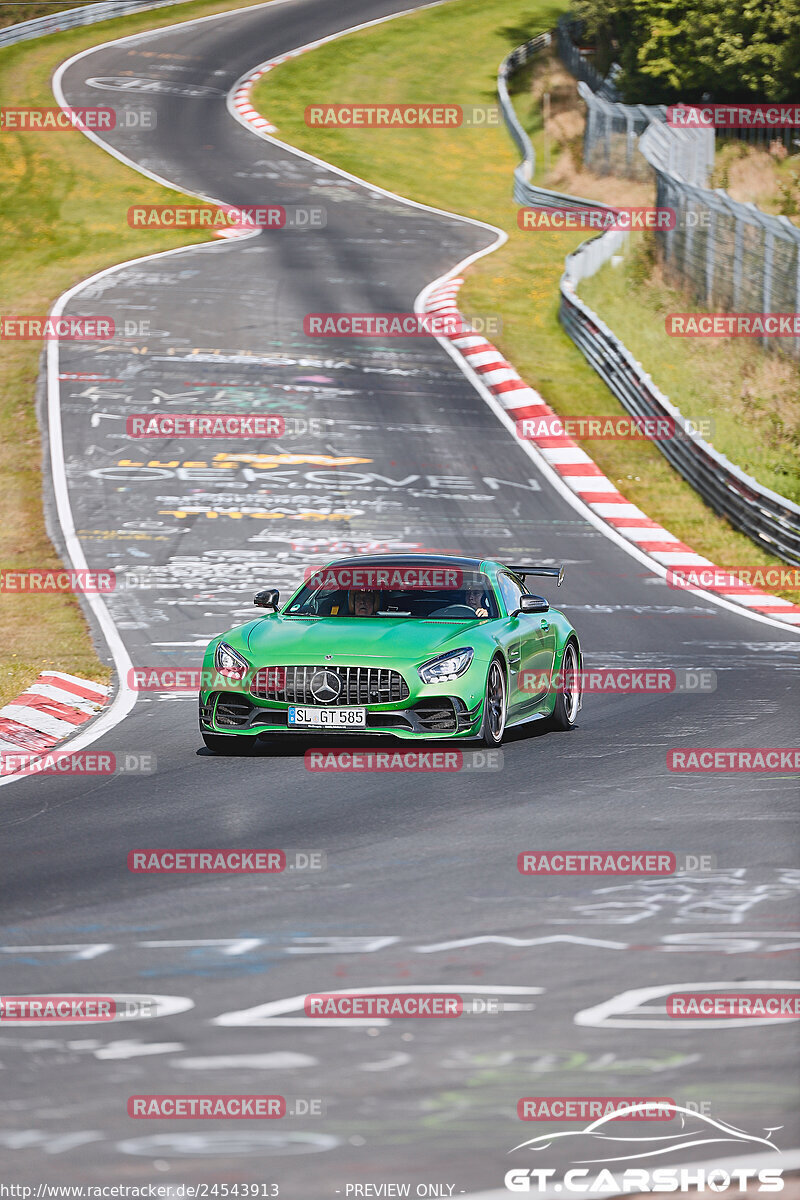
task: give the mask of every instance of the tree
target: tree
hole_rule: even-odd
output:
[[[616,82],[626,102],[653,104],[701,100],[706,93],[713,101],[781,101],[797,99],[800,70],[800,0],[698,0],[691,6],[684,0],[573,0],[573,14],[583,21],[586,34],[597,46],[597,66],[604,73],[612,61],[618,61],[623,69]]]

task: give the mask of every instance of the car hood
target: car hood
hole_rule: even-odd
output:
[[[469,623],[381,617],[286,618],[279,615],[254,622],[245,634],[245,642],[254,665],[322,664],[326,655],[332,655],[328,661],[342,665],[367,659],[422,661],[434,654],[463,645],[474,646],[481,630],[490,622]]]

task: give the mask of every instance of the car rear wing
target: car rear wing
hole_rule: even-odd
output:
[[[523,565],[517,565],[507,564],[507,569],[523,579],[527,576],[542,576],[555,578],[557,582],[557,586],[561,587],[564,577],[564,564],[557,567],[549,566]]]

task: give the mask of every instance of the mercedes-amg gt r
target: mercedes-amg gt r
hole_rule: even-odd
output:
[[[281,608],[278,590],[259,591],[253,603],[267,611],[212,640],[205,653],[200,696],[200,731],[207,747],[223,753],[268,734],[390,735],[405,739],[479,739],[487,746],[498,747],[506,729],[534,720],[546,720],[554,729],[572,729],[580,707],[581,648],[574,627],[545,597],[527,592],[525,579],[543,575],[561,584],[564,567],[508,565],[495,561],[435,555],[408,554],[341,559],[314,570]]]

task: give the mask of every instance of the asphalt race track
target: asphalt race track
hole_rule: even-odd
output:
[[[631,989],[793,980],[800,936],[794,776],[674,775],[665,766],[669,747],[797,745],[797,634],[673,589],[584,520],[513,440],[436,340],[308,339],[302,329],[307,312],[409,312],[423,287],[495,239],[489,229],[403,204],[255,136],[229,115],[225,95],[256,64],[314,39],[410,6],[364,0],[292,0],[103,46],[68,66],[61,82],[69,105],[144,104],[158,109],[157,129],[109,133],[108,145],[182,189],[229,203],[320,206],[326,226],[220,241],[117,268],[74,294],[66,312],[149,322],[149,333],[100,344],[62,343],[59,367],[67,484],[77,534],[89,564],[137,576],[106,601],[134,666],[195,666],[208,638],[252,614],[252,591],[273,584],[286,595],[308,563],[362,551],[428,550],[568,564],[557,602],[580,631],[588,664],[715,671],[715,691],[588,697],[572,734],[512,731],[503,746],[502,769],[454,773],[322,774],[306,770],[303,739],[245,757],[215,757],[201,746],[194,695],[149,693],[92,748],[156,758],[156,770],[101,779],[29,778],[2,788],[3,992],[185,997],[160,1016],[113,1026],[0,1027],[3,1092],[0,1173],[7,1182],[114,1183],[271,1182],[290,1200],[323,1200],[370,1181],[453,1184],[454,1195],[501,1187],[508,1166],[542,1165],[512,1146],[545,1130],[517,1120],[516,1100],[533,1094],[667,1096],[730,1122],[787,1150],[798,1145],[795,1021],[716,1028],[632,1011],[612,1024],[575,1016]],[[413,990],[414,986],[508,1000],[506,1011],[451,1020],[315,1025],[303,1016],[302,995],[337,989]],[[515,865],[522,849],[655,849],[716,856],[717,870],[658,879],[524,878]],[[325,869],[272,876],[132,875],[125,863],[133,847],[276,847],[325,853]],[[125,1110],[131,1094],[241,1092],[321,1099],[326,1113],[265,1122],[133,1121]],[[133,412],[265,411],[308,420],[316,431],[264,442],[131,441],[123,419]],[[133,78],[175,83],[165,94],[101,91],[93,81]],[[726,1148],[696,1146],[687,1159],[722,1157]],[[555,1144],[545,1165],[564,1168],[569,1151]]]

